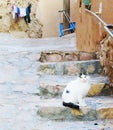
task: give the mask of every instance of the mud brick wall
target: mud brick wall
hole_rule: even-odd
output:
[[[29,0],[0,0],[0,32],[4,32],[11,33],[15,35],[19,35],[18,34],[22,36],[23,37],[38,38],[42,37],[42,25],[40,21],[36,17],[38,2],[38,0],[31,0],[33,1]],[[11,4],[13,4],[18,7],[22,8],[26,8],[30,2],[32,4],[31,11],[31,15],[30,13],[31,18],[31,22],[28,24],[27,25],[24,19],[25,18],[20,18],[18,22],[15,21],[15,19],[13,19],[12,14]]]
[[[85,6],[84,8],[83,2],[80,8],[80,0],[78,0],[76,4],[75,12],[76,18],[76,29],[77,43],[77,47],[80,51],[93,52],[97,50],[97,47],[99,43],[98,41],[100,40],[104,31],[105,31],[102,24],[93,16],[89,13],[85,11]],[[101,0],[102,2],[102,13],[101,17],[104,21],[104,22],[108,23],[113,24],[113,14],[112,16],[113,9],[112,4],[113,6],[113,2],[112,0],[106,1],[108,0]],[[99,8],[100,0],[91,0],[92,5],[91,7],[91,11],[96,12],[100,11],[99,10]]]

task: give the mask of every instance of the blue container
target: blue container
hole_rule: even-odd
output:
[[[71,22],[70,25],[69,29],[70,27],[70,31],[71,33],[75,31],[76,27],[76,23],[75,22]]]
[[[64,24],[62,23],[60,23],[60,37],[64,36],[63,28],[64,30]]]

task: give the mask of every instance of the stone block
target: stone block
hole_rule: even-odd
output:
[[[40,60],[38,61],[45,62],[58,62],[73,61],[83,61],[96,59],[96,54],[94,53],[83,52],[77,51],[45,51],[47,52],[42,52],[40,56]]]
[[[65,86],[63,85],[54,85],[56,84],[51,85],[44,83],[46,84],[42,83],[40,85],[40,92],[41,96],[48,98],[53,97],[57,97],[61,96],[62,93]]]
[[[94,53],[81,52],[80,51],[79,57],[80,61],[84,61],[89,60],[96,59],[96,55],[95,57]]]
[[[88,97],[85,99],[87,104],[87,106],[86,107],[82,107],[81,106],[80,111],[73,109],[71,109],[67,107],[64,107],[63,108],[61,99],[51,99],[43,100],[39,103],[38,104],[38,109],[37,114],[46,119],[50,120],[66,120],[83,121],[88,120],[86,121],[105,119],[113,119],[113,99],[112,97],[100,96],[98,97]]]
[[[61,97],[62,93],[68,82],[72,81],[72,80],[76,79],[76,76],[47,76],[49,75],[45,76],[46,77],[42,76],[42,78],[39,79],[39,86],[40,92],[42,97],[48,98],[57,97]],[[109,94],[110,88],[107,88],[106,90],[105,85],[105,83],[109,82],[108,81],[108,77],[106,77],[95,75],[97,76],[91,76],[90,80],[91,84],[91,88],[88,94],[88,96],[106,95],[111,95]]]
[[[37,114],[44,118],[54,120],[76,120],[74,121],[83,120],[95,120],[96,118],[96,111],[91,108],[92,107],[82,108],[80,111],[68,108],[62,106],[62,102],[61,100],[51,99],[52,100],[47,100],[45,101],[44,99],[44,102],[38,105],[38,109]]]
[[[61,55],[59,54],[54,54],[50,55],[50,54],[46,56],[47,63],[48,62],[61,62],[63,60]]]
[[[67,54],[64,56],[64,60],[67,61],[77,61],[79,59],[77,54]]]
[[[77,75],[80,71],[77,65],[75,64],[70,64],[65,67],[65,72],[63,73],[70,75]]]
[[[58,84],[60,85],[54,85],[56,84],[52,85],[51,85],[44,83],[46,84],[43,83],[41,84],[40,85],[40,92],[42,96],[47,98],[56,97],[61,97],[63,91],[66,86],[67,85],[62,85]],[[105,84],[103,83],[94,83],[96,84],[91,84],[91,88],[87,96],[96,96],[101,94],[99,93],[103,94],[101,92],[103,89]]]
[[[62,75],[76,75],[79,71],[80,73],[81,68],[83,68],[90,74],[96,74],[101,73],[102,69],[100,63],[100,61],[98,60],[94,60],[90,61],[77,61],[61,62],[53,62],[49,63],[51,62],[45,63],[40,63],[39,67],[38,68],[38,73],[43,74],[47,74],[51,75],[49,74]]]
[[[40,60],[38,61],[43,62],[58,62],[73,61],[78,61],[79,59],[79,54],[78,53],[80,52],[74,51],[75,52],[71,51],[44,51],[46,52],[42,52],[40,56]]]
[[[101,98],[96,101],[98,105],[97,110],[96,108],[97,114],[99,119],[113,119],[113,98],[109,96],[105,96],[107,97],[103,96],[103,97],[99,97]]]
[[[97,111],[98,115],[100,119],[113,119],[113,104],[111,109],[111,105],[109,109],[109,107],[107,108],[103,108]]]
[[[94,83],[96,84],[91,84],[91,88],[88,94],[88,96],[94,96],[99,95],[104,87],[105,83]]]

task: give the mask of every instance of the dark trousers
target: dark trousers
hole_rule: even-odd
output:
[[[30,15],[26,15],[24,18],[26,23],[30,23],[31,22]]]
[[[89,10],[91,10],[91,5],[85,5],[85,8]]]

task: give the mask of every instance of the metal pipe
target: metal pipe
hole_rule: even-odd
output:
[[[100,17],[93,12],[87,9],[84,10],[87,12],[88,12],[94,16],[105,26],[107,25]]]
[[[104,26],[105,29],[109,34],[113,39],[113,35],[111,31],[109,30],[107,26]]]
[[[110,24],[107,24],[97,15],[93,12],[87,9],[85,9],[85,11],[93,15],[94,16],[103,24],[104,28],[111,37],[113,38],[113,35],[109,28],[107,26]]]

